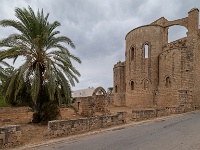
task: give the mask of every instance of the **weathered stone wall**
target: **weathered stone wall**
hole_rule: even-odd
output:
[[[152,118],[155,118],[156,117],[155,110],[133,110],[132,113],[133,116],[132,117],[133,120],[136,121],[144,120]]]
[[[126,112],[118,112],[116,115],[100,116],[85,118],[74,120],[61,120],[49,121],[48,124],[49,135],[52,136],[56,136],[69,135],[81,133],[93,130],[107,127],[125,123],[126,121]]]
[[[193,107],[200,109],[200,31],[199,29],[198,37],[197,37],[191,41],[193,41],[192,45],[193,43],[195,48],[196,49],[198,50],[194,51],[193,56],[194,54],[194,88],[192,92],[194,93],[192,93],[193,97],[193,104],[192,102]]]
[[[165,32],[165,29],[160,26],[156,25],[146,25],[148,26],[143,26],[135,29],[129,32],[126,36],[126,102],[128,107],[130,105],[135,106],[139,106],[143,107],[144,103],[147,107],[151,107],[153,104],[153,95],[152,93],[157,89],[158,83],[158,57],[157,57],[162,51],[162,47],[163,43],[166,43],[166,38],[162,36]],[[148,56],[145,57],[145,45],[149,46],[148,47]],[[134,87],[132,87],[132,84],[134,84]]]
[[[126,89],[125,78],[125,62],[119,62],[116,64],[115,65],[113,69],[114,73],[114,78],[113,76],[114,82],[114,105],[119,106],[124,106],[126,105],[125,100],[125,93]]]
[[[93,96],[87,96],[89,97],[85,97],[83,98],[82,96],[81,101],[81,106],[82,110],[81,115],[88,117],[94,116],[95,114],[95,103],[93,98],[91,97]]]
[[[19,125],[8,125],[10,126],[1,127],[0,130],[0,148],[9,147],[11,147],[19,144],[21,137],[21,126]]]
[[[105,95],[97,95],[94,97],[95,101],[95,108],[96,112],[104,112],[107,106],[106,100],[105,97],[106,99]]]
[[[193,104],[192,102],[193,107],[200,108],[200,38],[199,21],[199,10],[197,9],[192,9],[188,14],[190,22],[189,27],[190,25],[190,32],[188,34],[188,40],[190,44],[190,46],[189,44],[190,49],[194,49],[193,53],[190,55],[193,55],[194,59],[194,87],[192,92],[193,96]]]
[[[114,95],[112,94],[107,94],[106,99],[105,99],[108,105],[113,105],[114,103]]]
[[[81,115],[86,116],[84,117],[89,117],[94,116],[96,112],[99,112],[103,114],[108,114],[109,112],[108,108],[107,110],[108,104],[106,101],[106,97],[103,95],[95,95],[97,96],[82,97],[81,100]]]
[[[192,96],[193,80],[193,55],[191,55],[192,50],[190,50],[187,46],[188,44],[186,38],[185,38],[178,40],[168,44],[169,45],[165,45],[164,50],[159,56],[159,85],[158,90],[159,92],[157,100],[157,104],[160,106],[164,106],[166,107],[173,106],[177,106],[177,107],[186,103],[191,105]]]
[[[133,110],[132,113],[132,120],[137,121],[145,120],[154,118],[158,117],[165,116],[172,114],[176,114],[183,113],[193,110],[190,108],[188,109],[184,107],[165,107],[167,108],[157,109],[141,110]]]

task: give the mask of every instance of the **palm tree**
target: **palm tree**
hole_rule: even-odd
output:
[[[1,61],[0,64],[0,95],[2,99],[3,95],[3,88],[5,84],[5,83],[9,76],[11,72],[10,69],[11,71],[12,66],[10,66],[7,62],[3,61]]]
[[[1,83],[4,82],[5,78],[8,76],[9,72],[8,73],[8,68],[12,68],[11,67],[7,62],[3,61],[1,61],[0,64],[0,81]],[[5,67],[6,67],[6,68],[5,69]]]
[[[23,57],[25,61],[23,63],[20,67],[15,70],[9,82],[6,92],[6,99],[9,101],[16,101],[20,94],[25,89],[30,92],[30,96],[34,104],[33,109],[34,109],[33,122],[37,123],[42,121],[41,114],[41,110],[44,104],[51,102],[55,102],[59,103],[64,100],[68,99],[71,91],[70,86],[75,86],[75,82],[79,82],[77,76],[80,76],[80,74],[72,64],[71,59],[81,64],[81,60],[77,57],[71,54],[66,46],[68,44],[71,48],[75,48],[75,46],[69,38],[65,36],[59,36],[60,32],[54,29],[61,25],[57,20],[52,23],[48,23],[49,12],[45,17],[43,11],[37,11],[37,16],[29,5],[28,9],[24,8],[23,9],[17,8],[15,10],[15,15],[19,20],[1,20],[0,25],[4,27],[13,27],[19,31],[19,33],[12,34],[6,38],[0,41],[0,47],[6,47],[6,49],[0,51],[0,61],[1,61],[7,58],[12,58],[14,63],[19,56]]]

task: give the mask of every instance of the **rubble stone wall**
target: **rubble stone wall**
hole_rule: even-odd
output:
[[[99,116],[92,117],[73,120],[59,120],[49,121],[48,124],[49,135],[54,137],[59,136],[65,135],[69,135],[81,133],[87,132],[93,130],[107,127],[125,123],[126,121],[126,112],[119,112],[115,115]]]
[[[21,136],[21,126],[19,125],[8,125],[10,126],[1,127],[0,130],[0,148],[9,147],[16,145],[20,142]]]
[[[167,107],[165,108],[157,109],[141,110],[133,110],[132,113],[132,120],[134,121],[138,121],[150,119],[158,117],[165,116],[172,114],[175,114],[184,113],[192,110],[190,109],[188,109],[184,107]]]

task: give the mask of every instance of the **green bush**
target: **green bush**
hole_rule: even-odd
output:
[[[40,119],[41,119],[43,124],[49,123],[47,122],[53,120],[54,120],[58,118],[60,115],[60,110],[56,102],[46,102],[48,103],[44,103],[41,108],[40,113]]]

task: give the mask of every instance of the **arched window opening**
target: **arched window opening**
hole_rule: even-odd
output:
[[[96,95],[103,95],[104,94],[103,91],[100,90],[96,92]]]
[[[131,81],[131,90],[134,90],[134,83],[135,82]]]
[[[171,86],[171,82],[170,77],[167,77],[166,79],[166,83],[165,84],[166,88],[169,88]]]
[[[144,58],[148,58],[149,52],[149,46],[150,45],[146,44],[144,46]]]
[[[118,91],[118,88],[116,84],[115,89],[115,93],[119,92]]]
[[[149,81],[148,80],[144,80],[144,90],[147,90],[149,87]]]
[[[130,55],[131,57],[131,61],[134,60],[134,54],[135,50],[133,46],[131,49]]]
[[[182,26],[176,25],[169,27],[168,32],[168,43],[169,43],[173,41],[175,41],[182,38],[187,36],[187,32],[188,32],[187,28],[186,28]]]

